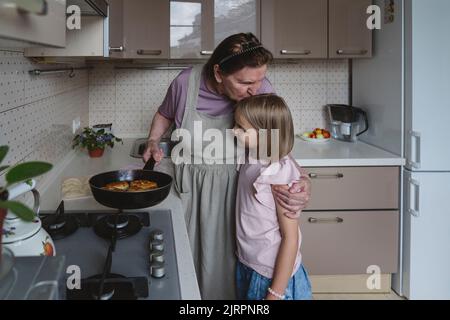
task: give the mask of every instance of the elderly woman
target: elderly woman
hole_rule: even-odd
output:
[[[162,158],[162,151],[158,146],[158,142],[174,121],[177,129],[184,129],[192,133],[191,141],[182,140],[183,148],[182,160],[193,159],[175,166],[175,189],[179,194],[185,209],[185,219],[202,299],[235,299],[234,272],[236,259],[235,254],[235,201],[237,186],[237,174],[234,148],[228,148],[219,154],[221,161],[217,161],[217,151],[213,159],[208,159],[210,152],[203,152],[210,142],[203,141],[203,132],[209,129],[220,130],[224,139],[221,146],[230,145],[228,139],[233,139],[226,131],[234,127],[233,111],[235,103],[251,95],[275,92],[265,75],[268,63],[272,61],[272,54],[262,46],[258,39],[251,33],[240,33],[228,37],[219,44],[205,65],[197,65],[180,73],[172,82],[162,104],[153,119],[148,140],[148,146],[144,153],[145,162],[152,156],[158,163]],[[276,193],[276,200],[289,211],[288,216],[296,219],[309,200],[310,181],[302,174],[303,179],[291,187],[280,188]],[[202,133],[195,135],[194,126],[198,132],[200,126]]]

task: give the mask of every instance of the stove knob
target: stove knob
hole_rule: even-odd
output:
[[[154,240],[159,240],[163,241],[164,239],[164,233],[163,231],[159,229],[155,229],[155,230],[151,232],[151,239]]]
[[[158,278],[162,278],[165,274],[165,269],[164,264],[163,262],[159,262],[155,261],[150,264],[150,273],[152,277]]]
[[[150,263],[153,262],[163,262],[165,261],[164,256],[164,252],[159,250],[152,250],[150,253]]]
[[[164,249],[164,245],[163,241],[159,240],[151,240],[150,245],[150,251],[156,250],[163,251]]]

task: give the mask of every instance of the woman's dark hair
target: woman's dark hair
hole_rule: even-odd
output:
[[[219,65],[221,72],[225,75],[230,75],[246,67],[258,67],[271,63],[273,56],[271,52],[263,47],[257,37],[251,33],[238,33],[230,36],[223,40],[216,48],[206,64],[205,65],[203,71],[207,79],[212,82],[214,81],[214,65]]]

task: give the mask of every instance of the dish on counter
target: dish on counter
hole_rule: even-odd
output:
[[[320,128],[316,128],[312,131],[307,131],[300,135],[296,135],[300,138],[308,142],[315,143],[323,143],[327,142],[331,140],[331,135],[329,131],[325,129]]]

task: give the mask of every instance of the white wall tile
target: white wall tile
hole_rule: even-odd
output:
[[[327,82],[327,66],[326,61],[318,60],[306,60],[302,61],[300,69],[302,74],[302,83],[305,84],[318,83],[323,84]]]
[[[87,71],[76,71],[76,76],[70,79],[67,74],[52,74],[37,76],[32,76],[27,72],[32,69],[52,69],[60,66],[39,65],[24,57],[22,52],[14,52],[0,49],[0,105],[0,145],[9,145],[10,150],[4,162],[10,165],[25,161],[34,160],[48,161],[55,164],[64,157],[71,148],[71,142],[73,137],[71,125],[74,117],[80,117],[82,126],[88,126],[89,108],[89,96],[88,75]]]
[[[327,85],[318,83],[311,83],[309,84],[301,84],[301,97],[302,95],[301,104],[304,106],[306,106],[311,109],[316,109],[321,110],[327,101]]]
[[[272,83],[283,84],[296,84],[301,83],[302,74],[301,72],[300,63],[290,63],[288,64],[275,64],[275,71],[274,73],[275,77],[271,79]]]
[[[333,84],[328,84],[327,93],[327,104],[348,104],[349,102],[349,87],[348,83],[331,83]]]
[[[348,83],[349,79],[349,61],[347,60],[331,60],[327,61],[327,77],[328,75],[327,82],[330,83]]]
[[[116,86],[116,111],[128,111],[126,110],[138,111],[142,109],[142,85],[127,85],[121,84]]]
[[[94,111],[99,110],[115,110],[116,102],[116,85],[90,85],[89,94],[89,105],[90,109]]]
[[[90,90],[95,92],[90,94],[90,123],[110,121],[114,123],[113,127],[116,133],[128,134],[139,133],[147,134],[150,123],[157,109],[163,100],[171,81],[183,70],[116,70],[110,65],[97,64],[90,74]],[[273,85],[277,94],[285,99],[291,110],[296,131],[311,130],[310,126],[315,127],[324,125],[326,121],[326,116],[322,109],[326,103],[348,103],[348,60],[302,60],[294,63],[278,62],[271,64],[266,75]],[[115,100],[111,101],[110,95],[97,92],[99,83],[107,83],[115,87]],[[103,108],[105,104],[108,106],[117,105],[113,121],[109,108]],[[138,116],[142,116],[137,127],[136,125]],[[106,99],[108,103],[103,103]]]

